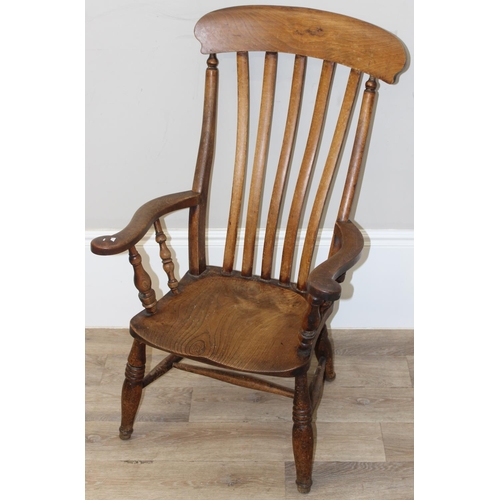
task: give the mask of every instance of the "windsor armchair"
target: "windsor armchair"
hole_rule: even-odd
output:
[[[267,6],[243,6],[214,11],[202,17],[195,27],[195,36],[201,43],[201,52],[208,55],[205,86],[205,98],[200,146],[191,190],[157,198],[140,207],[126,228],[114,235],[95,238],[90,247],[95,254],[110,255],[128,250],[140,299],[144,309],[131,319],[130,328],[133,341],[126,369],[122,395],[122,419],[119,431],[122,439],[130,439],[143,388],[173,368],[208,376],[241,386],[270,392],[293,399],[293,444],[298,491],[308,493],[312,483],[313,441],[312,415],[319,401],[324,381],[335,378],[332,351],[325,323],[341,293],[341,285],[346,271],[357,262],[363,247],[363,236],[349,218],[373,112],[378,80],[393,84],[406,63],[406,52],[403,44],[393,35],[371,24],[340,15],[311,9]],[[236,153],[225,251],[222,266],[207,265],[205,242],[208,191],[214,158],[219,74],[217,53],[236,53],[238,83]],[[275,179],[268,211],[260,275],[254,271],[256,237],[275,99],[278,53],[295,54],[289,105],[279,160],[274,168]],[[289,211],[278,278],[272,276],[276,236],[298,128],[308,57],[323,60],[309,132]],[[300,221],[303,215],[312,171],[316,162],[336,64],[347,66],[350,70],[337,122],[309,220],[296,282],[292,282],[292,270]],[[328,259],[311,271],[312,257],[321,219],[346,138],[363,74],[367,74],[352,151]],[[249,58],[254,51],[265,52],[262,96],[245,223],[241,222],[244,202],[244,183],[249,153]],[[163,216],[179,209],[189,209],[189,270],[178,282],[161,222]],[[152,226],[154,230],[170,291],[158,301],[136,245]],[[146,344],[170,354],[145,376],[145,350]],[[235,270],[235,251],[240,226],[245,228],[241,270]],[[295,389],[265,380],[266,376],[295,377]],[[309,384],[307,372],[315,355],[319,364]],[[212,367],[181,363],[182,359],[196,360]]]

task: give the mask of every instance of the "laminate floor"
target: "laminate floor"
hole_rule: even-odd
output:
[[[130,441],[121,441],[118,436],[121,388],[126,359],[132,342],[127,330],[105,329],[87,329],[86,335],[86,500],[198,500],[320,499],[325,500],[400,500],[413,499],[413,330],[333,330],[330,335],[334,342],[336,379],[325,384],[321,402],[313,418],[316,437],[312,490],[307,496],[296,491],[291,437],[292,423],[292,402],[289,398],[238,387],[180,370],[172,370],[145,389]],[[147,368],[151,368],[164,357],[161,352],[147,348]],[[278,379],[281,384],[293,387],[293,379]]]

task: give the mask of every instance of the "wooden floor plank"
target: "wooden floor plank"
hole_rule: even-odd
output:
[[[407,360],[410,374],[411,381],[412,383],[412,387],[414,387],[414,356],[407,356]]]
[[[316,462],[313,471],[313,483],[312,488],[307,498],[313,500],[413,500],[414,496],[413,485],[413,464],[408,462],[394,463],[372,462],[367,463],[359,462]],[[295,481],[295,468],[293,462],[287,462],[285,471],[286,477],[286,499],[302,499],[305,497],[297,492]]]
[[[342,329],[329,331],[330,337],[333,341],[336,355],[347,355],[356,356],[360,355],[389,356],[406,356],[414,354],[413,330],[406,330],[394,329],[390,330],[376,329],[365,329],[361,330],[351,329]]]
[[[144,421],[188,421],[191,401],[192,388],[150,388],[148,392],[144,391],[136,419],[137,422]],[[86,420],[105,420],[117,422],[120,421],[121,403],[121,387],[116,385],[86,387]]]
[[[98,462],[88,461],[86,473],[86,500],[205,500],[209,499],[226,500],[284,500],[284,464],[279,462],[227,462],[211,463],[207,466],[207,462],[183,462],[179,463],[158,461],[118,461]]]
[[[333,422],[316,422],[313,424],[315,441],[314,457],[314,461],[355,461],[370,462],[385,461],[385,455],[384,446],[379,424],[375,423],[355,423]],[[287,441],[288,445],[286,455],[286,461],[293,461],[293,454],[291,436],[290,434]]]
[[[131,440],[121,441],[118,436],[118,426],[117,422],[101,421],[91,421],[86,424],[86,447],[87,459],[98,460],[135,460],[196,461],[202,455],[206,462],[217,461],[259,461],[265,449],[265,460],[280,461],[293,461],[292,438],[292,425],[273,422],[225,423],[137,422]],[[317,438],[315,449],[315,459],[322,461],[385,461],[384,445],[379,424],[367,423],[318,423],[314,425]]]
[[[247,422],[251,421],[270,422],[282,421],[283,422],[292,422],[292,400],[286,397],[240,387],[227,385],[223,391],[215,387],[194,387],[192,397],[190,416],[190,422]]]
[[[412,385],[406,357],[398,356],[366,356],[336,356],[335,361],[335,370],[337,374],[335,381],[335,385],[341,387],[411,387]]]
[[[129,333],[128,329],[117,329],[95,328],[85,328],[86,350],[87,354],[118,354],[122,353],[128,355],[132,345],[132,338]]]
[[[172,422],[138,422],[130,440],[122,441],[118,436],[118,425],[113,422],[86,422],[86,449],[88,459],[97,460],[157,460],[177,462],[199,461],[202,457],[206,463],[224,461],[252,462],[261,460],[265,449],[265,460],[283,462],[291,457],[291,426],[273,423],[194,423]]]
[[[330,387],[325,384],[323,396],[317,411],[317,420],[327,422],[413,422],[413,388],[376,388],[368,387],[354,388],[336,387],[333,382]]]
[[[386,460],[398,462],[405,461],[414,461],[414,425],[410,423],[391,423],[383,422],[381,426],[386,456]]]
[[[333,383],[325,385],[321,401],[316,414],[316,420],[326,422],[413,422],[413,388],[378,388],[364,387],[354,388],[338,387]],[[270,394],[238,387],[229,386],[222,391],[214,387],[194,387],[193,391],[189,421],[194,422],[208,422],[291,421],[292,404],[290,399]]]
[[[103,376],[107,355],[91,354],[86,354],[85,359],[85,385],[87,386],[100,385]]]

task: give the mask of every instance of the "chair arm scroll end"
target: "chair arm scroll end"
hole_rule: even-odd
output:
[[[339,283],[342,282],[346,271],[352,267],[360,259],[364,244],[364,240],[362,235],[358,228],[350,221],[337,221],[335,228],[335,234],[338,238],[340,242],[340,248],[336,253],[314,269],[310,274],[307,284],[307,292],[314,297],[327,301],[335,301],[339,299],[341,294],[341,287]]]
[[[92,253],[99,255],[112,255],[120,253],[127,250],[136,244],[147,232],[156,219],[162,216],[174,211],[194,206],[198,204],[200,200],[200,194],[192,191],[186,191],[160,197],[152,200],[146,203],[138,209],[127,226],[121,231],[113,235],[107,235],[98,237],[92,240],[90,246]]]
[[[122,252],[125,249],[121,249],[116,235],[104,235],[93,239],[90,244],[91,252],[97,255],[111,255]]]

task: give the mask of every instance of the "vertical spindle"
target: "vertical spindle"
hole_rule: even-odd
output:
[[[160,247],[160,256],[162,260],[163,268],[168,277],[168,285],[171,290],[173,294],[177,295],[179,293],[178,288],[178,282],[175,277],[174,270],[174,264],[171,257],[171,253],[166,243],[167,238],[164,232],[163,232],[160,220],[156,220],[154,224],[156,235],[156,241]]]
[[[151,287],[151,279],[149,275],[142,266],[142,259],[134,245],[129,250],[129,260],[134,269],[134,283],[139,292],[139,297],[143,306],[149,314],[154,314],[156,311],[156,304],[157,304],[155,292]]]
[[[348,170],[338,216],[338,220],[343,221],[347,221],[349,216],[355,194],[360,171],[364,156],[365,148],[370,127],[377,86],[377,80],[370,76],[366,83],[355,137],[351,159]]]

